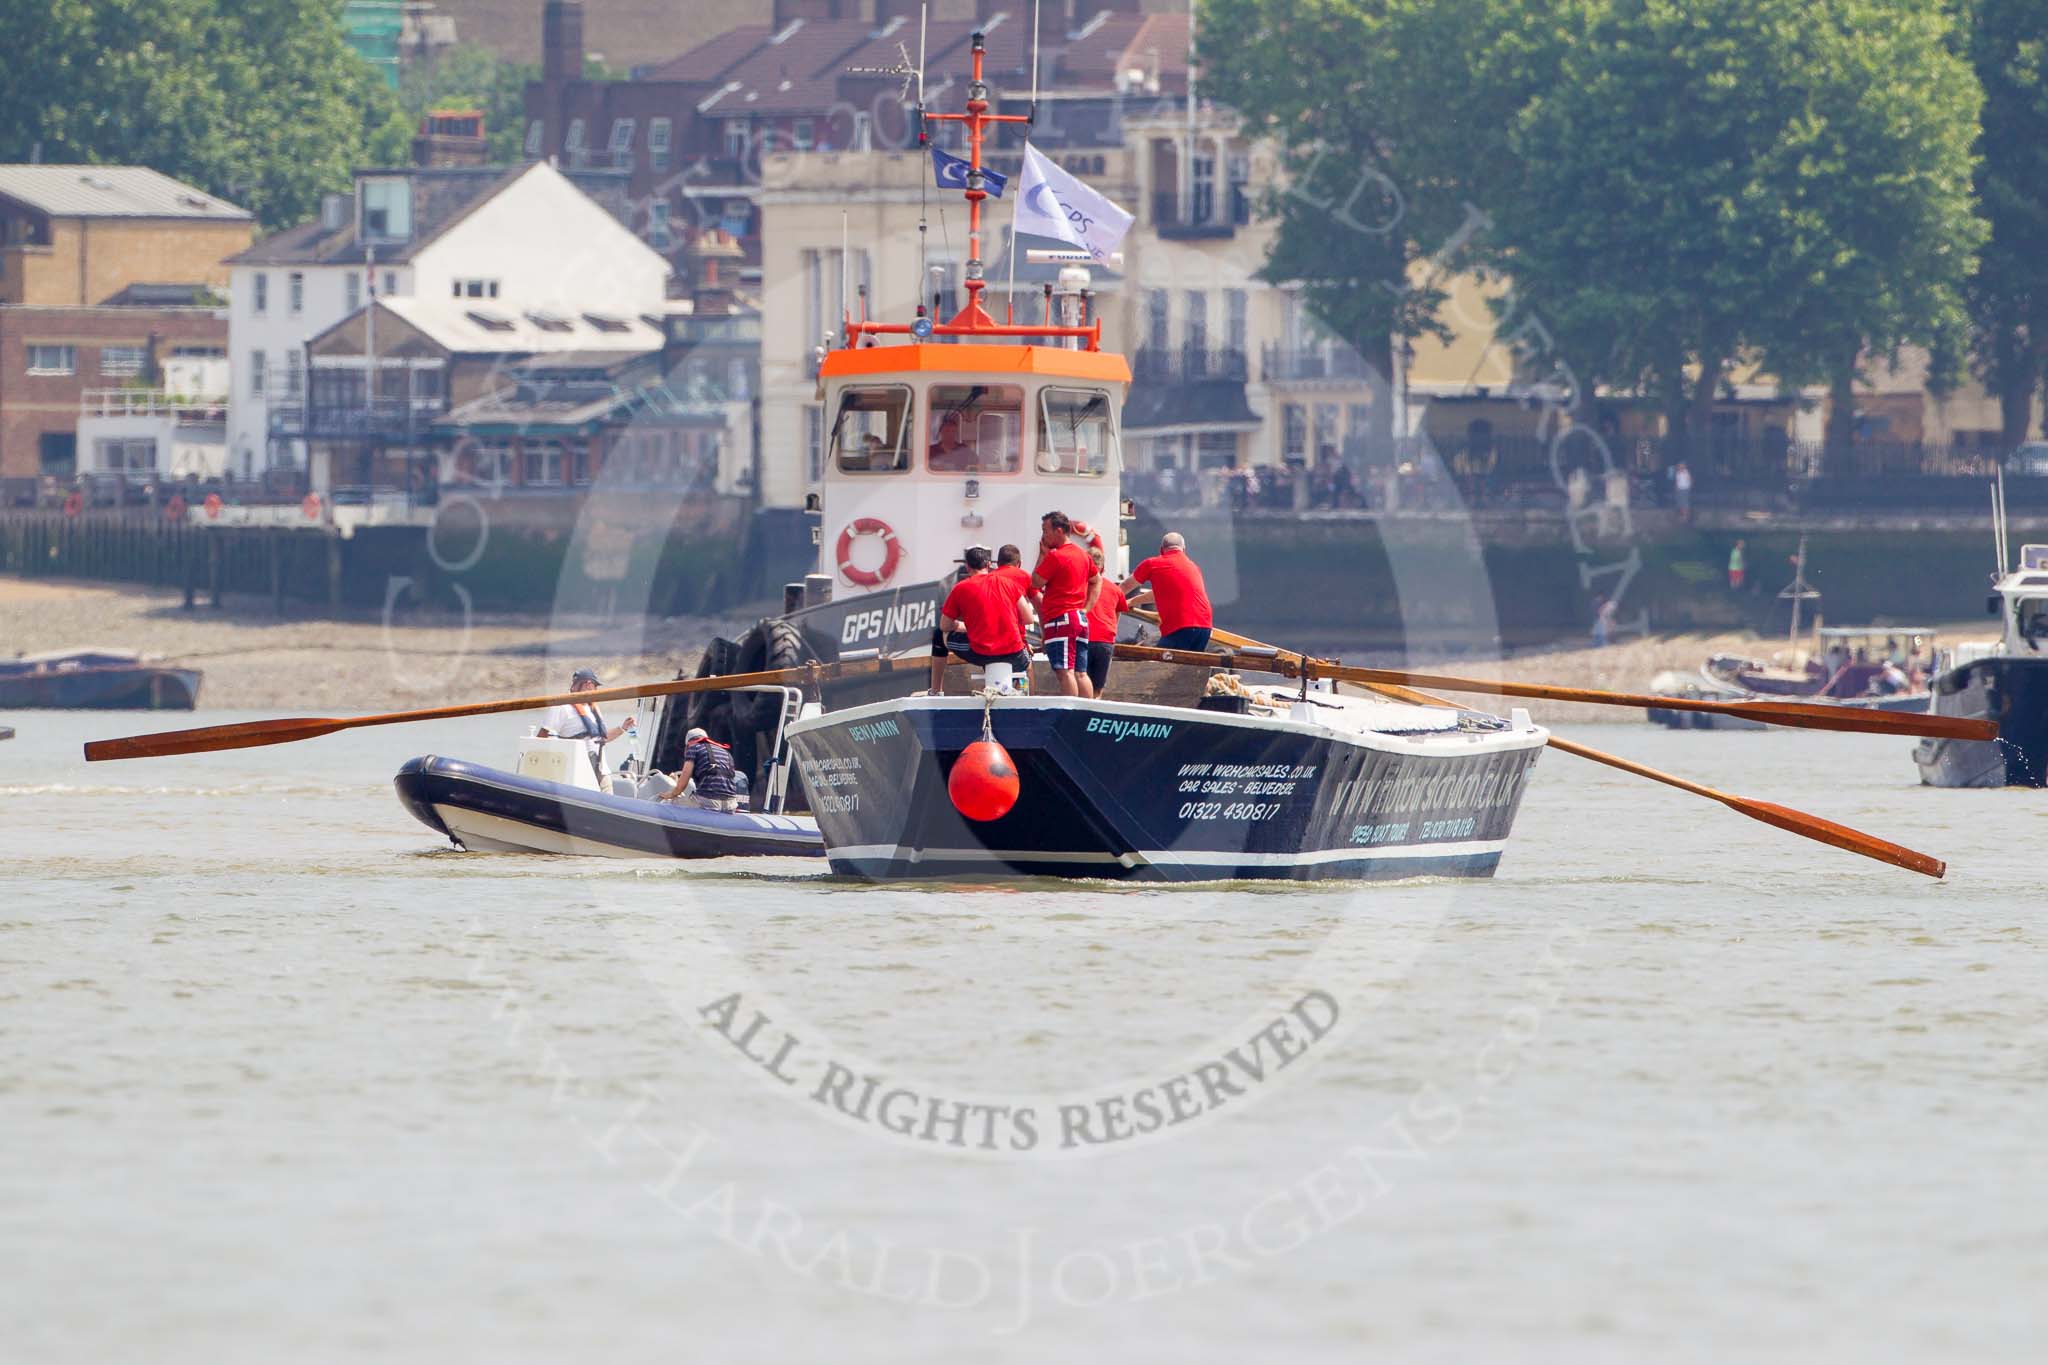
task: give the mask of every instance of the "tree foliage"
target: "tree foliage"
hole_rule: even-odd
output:
[[[1975,0],[1965,8],[1970,22],[1968,52],[1985,95],[1976,194],[1991,231],[1969,291],[1971,346],[1979,373],[2001,401],[2005,441],[2016,444],[2027,436],[2033,396],[2042,384],[2048,359],[2048,7],[2035,0]]]
[[[1509,130],[1515,170],[1493,202],[1506,263],[1568,347],[1605,379],[1657,389],[1682,428],[1687,374],[1693,413],[1703,420],[1715,387],[1737,357],[1756,357],[1787,381],[1842,377],[1865,347],[1884,350],[1909,341],[1929,344],[1960,319],[1961,291],[1983,233],[1969,194],[1978,87],[1951,47],[1946,14],[1930,0],[1616,0],[1561,7],[1554,68],[1520,73],[1529,95]]]
[[[1391,340],[1441,330],[1436,315],[1445,297],[1416,265],[1435,245],[1456,237],[1465,190],[1457,159],[1442,155],[1449,112],[1439,97],[1460,66],[1457,15],[1470,4],[1455,0],[1208,0],[1201,14],[1199,83],[1202,92],[1241,111],[1251,132],[1273,137],[1282,161],[1283,181],[1267,198],[1278,228],[1266,272],[1270,279],[1299,282],[1314,316],[1330,331],[1354,344],[1386,374]]]
[[[1663,394],[1676,429],[1704,417],[1716,387],[1737,360],[1759,359],[1788,381],[1841,377],[1864,349],[1953,338],[1962,322],[1962,290],[1984,231],[1972,208],[1971,179],[1980,94],[1947,10],[1935,0],[1265,0],[1207,0],[1203,52],[1216,71],[1210,88],[1281,139],[1294,182],[1282,196],[1272,272],[1309,281],[1310,302],[1348,336],[1430,329],[1438,300],[1425,290],[1390,290],[1477,205],[1491,218],[1478,259],[1505,273],[1582,377]],[[1326,185],[1362,165],[1403,210],[1403,232],[1346,246]]]
[[[354,165],[404,159],[408,129],[394,96],[343,39],[338,0],[40,0],[0,6],[0,49],[7,52],[7,78],[0,81],[0,160],[147,165],[248,207],[269,227],[290,224],[315,212],[321,193],[346,187]]]

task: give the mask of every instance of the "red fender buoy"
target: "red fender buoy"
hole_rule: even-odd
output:
[[[948,794],[955,808],[969,820],[988,822],[1001,818],[1015,806],[1020,794],[1019,776],[1009,753],[985,728],[983,738],[966,747],[955,762],[948,780]]]

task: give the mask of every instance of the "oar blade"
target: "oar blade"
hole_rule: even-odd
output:
[[[84,756],[88,762],[171,756],[281,744],[323,736],[347,727],[346,719],[324,718],[298,718],[238,723],[91,741],[84,746]]]
[[[1724,796],[1724,800],[1731,808],[1774,827],[1937,879],[1945,875],[1946,862],[1834,822],[1772,803],[1745,798]]]

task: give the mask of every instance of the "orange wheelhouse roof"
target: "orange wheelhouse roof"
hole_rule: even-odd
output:
[[[969,372],[1130,383],[1132,376],[1126,357],[1112,352],[1074,350],[1042,345],[945,344],[915,343],[829,350],[821,364],[820,379],[919,372]]]

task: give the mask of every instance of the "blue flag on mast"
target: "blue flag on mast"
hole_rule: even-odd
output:
[[[936,183],[939,188],[962,190],[967,189],[967,179],[971,166],[968,160],[955,156],[933,145],[931,149]],[[1009,178],[983,166],[984,186],[991,197],[1001,198]]]

